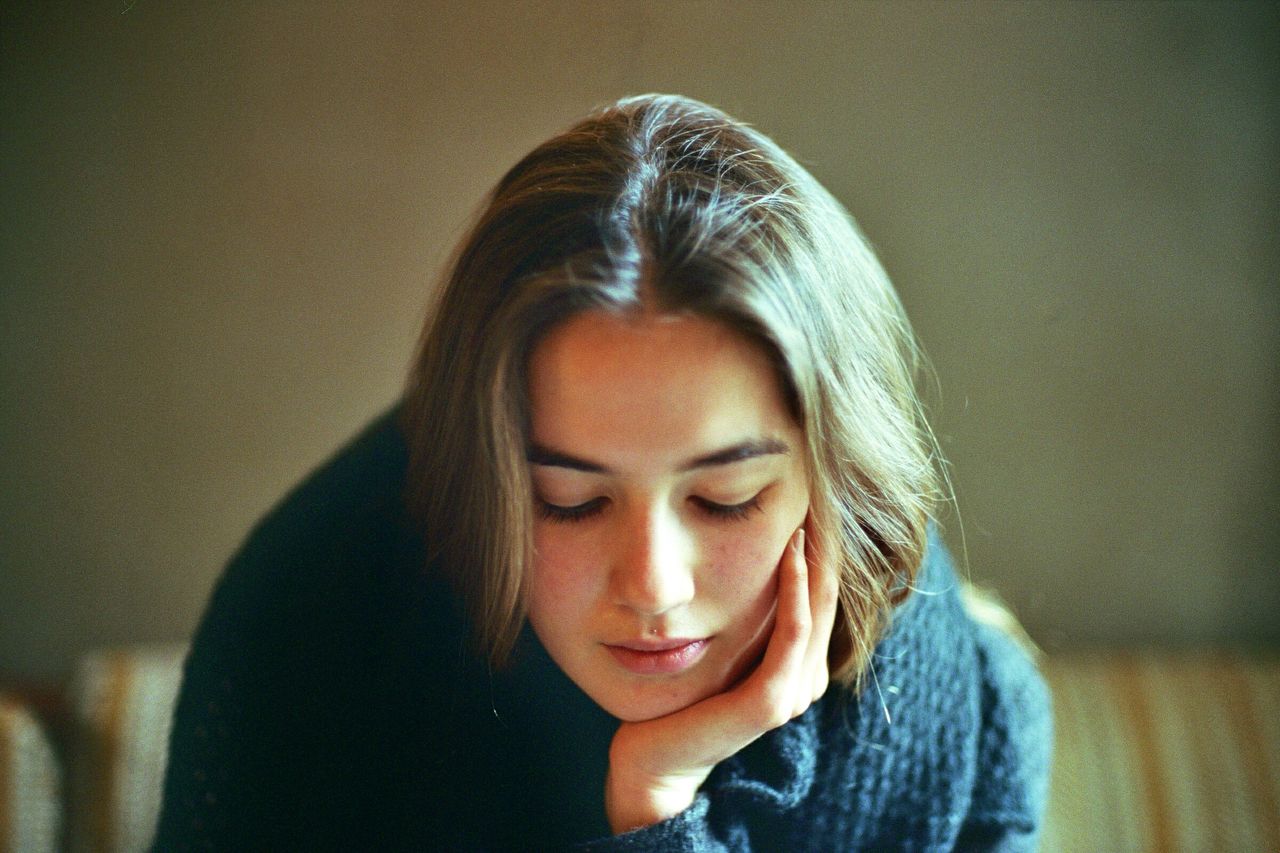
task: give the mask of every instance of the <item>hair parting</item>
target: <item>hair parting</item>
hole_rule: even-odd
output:
[[[527,362],[534,347],[555,325],[582,311],[597,310],[624,316],[688,313],[719,321],[758,345],[770,357],[790,412],[805,433],[812,533],[822,558],[839,579],[839,613],[829,655],[833,678],[858,689],[893,607],[908,595],[924,555],[928,523],[947,485],[938,445],[925,419],[915,386],[922,359],[902,306],[875,254],[846,211],[806,170],[765,135],[698,101],[667,95],[643,95],[606,106],[531,151],[502,177],[455,252],[421,341],[406,393],[403,424],[410,446],[410,504],[430,544],[432,565],[449,577],[468,612],[477,644],[495,666],[505,663],[524,621],[534,519],[528,468]]]

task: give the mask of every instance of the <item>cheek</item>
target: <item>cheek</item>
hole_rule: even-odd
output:
[[[750,600],[755,598],[762,587],[772,581],[783,552],[793,533],[803,524],[808,506],[807,494],[800,490],[785,495],[777,512],[753,519],[751,523],[736,530],[730,528],[717,535],[710,546],[712,577],[722,599]]]
[[[755,599],[761,588],[773,579],[788,534],[776,531],[773,525],[762,523],[756,529],[739,533],[731,531],[717,537],[711,548],[711,578],[722,600],[736,600],[745,601]]]
[[[560,535],[554,530],[535,530],[533,565],[531,569],[529,592],[529,608],[531,619],[547,621],[544,617],[563,618],[580,608],[583,601],[589,600],[594,591],[593,572],[589,560],[592,549],[583,545],[578,538]]]

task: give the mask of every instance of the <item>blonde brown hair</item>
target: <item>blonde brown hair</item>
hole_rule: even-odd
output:
[[[600,110],[531,151],[501,179],[456,253],[425,330],[407,393],[403,422],[410,446],[410,498],[436,565],[450,577],[466,608],[479,647],[499,666],[506,660],[523,624],[532,545],[533,507],[527,460],[526,364],[533,348],[553,325],[583,310],[689,312],[723,322],[762,346],[772,357],[790,410],[805,432],[811,500],[811,534],[840,580],[840,606],[830,656],[833,678],[856,687],[893,606],[906,595],[924,557],[927,524],[940,491],[935,447],[914,388],[918,352],[903,309],[883,269],[848,214],[810,174],[763,134],[700,102],[676,96],[648,95],[625,99]]]

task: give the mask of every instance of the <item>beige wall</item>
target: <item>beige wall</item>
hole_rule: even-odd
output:
[[[1278,319],[1278,17],[1274,6],[759,3],[167,3],[113,0],[58,14],[43,4],[6,4],[3,21],[0,387],[0,672],[53,677],[88,645],[187,636],[222,565],[251,524],[286,488],[397,393],[432,278],[482,192],[520,153],[594,104],[627,93],[670,89],[707,99],[757,124],[795,152],[851,208],[882,253],[938,370],[937,430],[953,463],[973,575],[1000,588],[1047,645],[1120,640],[1280,641],[1280,535],[1277,531]]]

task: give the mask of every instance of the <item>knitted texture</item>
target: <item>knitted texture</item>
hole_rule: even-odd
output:
[[[156,851],[294,849],[870,850],[1033,849],[1045,795],[1051,740],[1048,694],[1032,663],[1003,635],[973,623],[961,607],[949,558],[939,540],[931,540],[918,589],[896,613],[859,697],[835,686],[803,715],[763,737],[714,769],[691,807],[667,821],[616,837],[609,835],[602,802],[608,745],[617,724],[564,676],[526,628],[507,671],[495,672],[468,650],[466,626],[446,586],[430,568],[402,508],[406,451],[392,411],[292,493],[259,525],[220,581],[193,643],[175,716]]]

